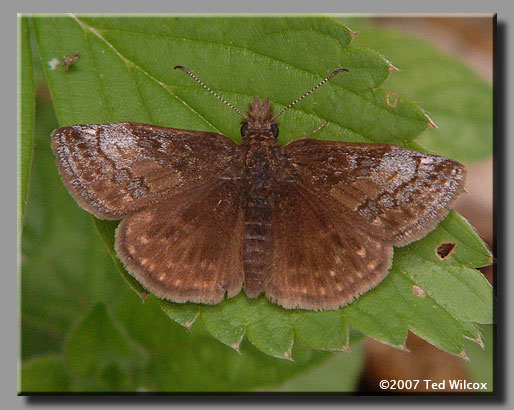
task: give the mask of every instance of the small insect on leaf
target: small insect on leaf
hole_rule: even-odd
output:
[[[63,56],[61,63],[63,67],[64,71],[69,71],[70,67],[78,61],[80,60],[80,53],[81,52],[77,51],[75,52],[65,56]]]

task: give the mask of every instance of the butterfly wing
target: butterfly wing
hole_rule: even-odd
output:
[[[82,207],[101,219],[120,219],[146,207],[157,204],[165,198],[218,176],[236,159],[239,151],[238,145],[223,135],[208,132],[181,130],[131,122],[110,124],[81,125],[59,128],[52,133],[52,146],[57,159],[57,164],[65,184],[70,192]]]
[[[310,191],[336,201],[340,211],[353,221],[359,228],[375,238],[396,246],[401,246],[421,238],[436,226],[448,212],[449,208],[463,189],[466,171],[462,164],[443,157],[424,154],[404,149],[393,145],[348,143],[310,140],[298,140],[285,146],[284,150],[298,181]]]
[[[271,263],[267,271],[267,279],[265,283],[265,294],[271,300],[287,308],[300,308],[317,310],[336,309],[349,303],[358,296],[374,287],[387,275],[392,259],[392,247],[372,238],[353,224],[348,218],[335,212],[322,198],[313,194],[294,182],[281,182],[278,191],[272,227],[272,252]]]
[[[223,300],[225,293],[230,297],[240,292],[243,280],[242,253],[242,231],[243,223],[240,188],[235,180],[220,179],[215,182],[195,187],[152,208],[148,208],[126,218],[120,224],[116,232],[115,246],[117,253],[129,272],[146,288],[157,296],[176,302],[193,302],[214,304]]]

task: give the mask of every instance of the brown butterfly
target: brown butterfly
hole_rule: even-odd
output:
[[[246,115],[212,91],[185,67],[177,66],[244,118],[241,133],[244,141],[239,145],[218,133],[169,128],[132,122],[64,127],[53,131],[53,147],[62,178],[69,191],[82,207],[101,219],[123,219],[116,231],[116,251],[130,273],[156,296],[176,302],[217,303],[244,290],[250,299],[265,294],[268,299],[284,307],[323,310],[342,307],[378,284],[386,276],[391,265],[393,246],[403,246],[426,235],[445,215],[463,188],[466,170],[462,164],[439,156],[423,154],[386,144],[350,143],[300,139],[283,146],[277,144],[278,130],[275,119],[345,68],[334,71],[318,85],[275,115],[268,100],[255,97]]]

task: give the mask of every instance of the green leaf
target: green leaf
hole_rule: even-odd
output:
[[[116,305],[114,312],[119,319],[119,323],[136,342],[153,353],[140,386],[150,391],[245,391],[262,388],[266,386],[276,386],[296,375],[300,375],[332,358],[329,353],[317,352],[295,343],[292,353],[296,362],[275,359],[263,354],[245,340],[239,347],[239,353],[216,341],[198,322],[190,333],[168,319],[161,309],[161,302],[152,296],[148,297],[144,304],[133,302],[138,300],[132,293],[126,292]]]
[[[294,330],[295,337],[305,344],[317,349],[324,350],[349,350],[350,334],[349,318],[340,315],[338,311],[315,312],[301,311],[297,311],[290,316],[290,321]],[[317,333],[313,332],[313,329],[317,329]]]
[[[25,362],[21,368],[20,376],[19,394],[28,394],[38,392],[63,392],[67,390],[69,381],[63,365],[61,357],[57,355],[52,354],[39,357]]]
[[[388,276],[378,288],[365,294],[354,303],[345,309],[351,324],[361,331],[379,341],[389,344],[402,350],[406,349],[405,342],[408,329],[438,347],[448,352],[458,355],[463,351],[464,343],[463,336],[471,337],[476,335],[467,323],[460,321],[454,317],[431,297],[426,295],[422,297],[418,296],[412,289],[417,284],[398,271],[394,264]]]
[[[416,141],[430,151],[464,162],[476,161],[490,157],[492,153],[493,129],[493,101],[492,86],[471,69],[454,57],[446,54],[421,38],[397,30],[377,27],[365,21],[343,19],[351,24],[352,28],[360,33],[355,40],[355,46],[372,48],[393,62],[401,71],[394,74],[385,84],[386,88],[421,103],[440,129],[428,128]]]
[[[217,131],[239,141],[238,117],[185,75],[170,69],[176,64],[186,65],[211,87],[240,108],[246,106],[253,95],[270,96],[276,110],[290,103],[334,69],[343,66],[350,67],[350,73],[341,74],[292,109],[281,120],[281,143],[300,138],[327,120],[328,125],[315,136],[320,139],[369,142],[386,142],[413,148],[418,146],[414,139],[426,129],[430,120],[419,106],[405,98],[378,88],[390,74],[391,64],[374,51],[350,45],[351,31],[332,18],[137,18],[105,18],[74,16],[70,18],[36,18],[34,24],[41,57],[46,62],[78,50],[82,58],[68,72],[46,69],[60,125],[130,120],[180,128]],[[238,351],[245,337],[258,349],[273,357],[299,360],[295,353],[295,338],[316,349],[330,350],[347,349],[350,325],[377,339],[403,349],[408,328],[445,351],[461,355],[464,337],[476,338],[479,333],[473,323],[491,321],[491,288],[473,268],[488,263],[491,256],[472,228],[453,212],[428,238],[397,251],[389,277],[380,285],[346,308],[333,312],[312,312],[283,309],[261,298],[252,301],[241,295],[214,306],[162,302],[158,304],[170,318],[189,328],[199,318],[207,331],[221,342]],[[455,240],[457,250],[444,261],[430,261],[435,255],[434,241],[440,238]],[[96,221],[97,226],[112,254],[112,222]],[[125,279],[131,277],[117,264]],[[177,389],[187,387],[175,383]],[[470,309],[475,302],[477,310]]]
[[[187,303],[179,305],[170,302],[166,300],[159,300],[159,303],[163,311],[171,318],[181,325],[185,327],[190,330],[193,324],[198,317],[199,313],[199,305],[192,303]]]
[[[485,244],[474,231],[467,221],[452,210],[448,217],[440,224],[439,228],[429,234],[423,241],[419,241],[397,250],[395,257],[395,266],[442,306],[456,318],[460,320],[479,323],[492,323],[493,315],[493,296],[488,280],[478,271],[468,266],[488,266],[492,261],[491,256]],[[456,246],[451,256],[443,260],[437,255],[436,250],[440,243],[452,243]]]
[[[365,360],[364,351],[360,345],[350,353],[335,353],[333,357],[321,365],[301,375],[295,377],[281,385],[275,388],[269,387],[262,389],[262,391],[301,392],[351,392],[354,386],[358,383]]]
[[[30,41],[28,18],[19,16],[18,21],[19,55],[20,59],[19,66],[19,81],[18,116],[19,120],[18,129],[18,187],[18,235],[21,234],[25,212],[33,149],[33,140],[35,116],[35,93],[33,73],[32,56]]]
[[[270,95],[277,109],[286,105],[336,68],[346,65],[354,70],[338,77],[317,92],[317,98],[307,99],[288,113],[280,127],[284,143],[306,134],[325,120],[330,122],[317,136],[321,138],[362,141],[401,140],[415,138],[427,125],[427,119],[420,108],[404,99],[393,109],[389,107],[382,91],[373,91],[389,74],[389,63],[374,52],[367,50],[356,50],[348,46],[350,36],[347,28],[328,18],[208,19],[186,19],[152,18],[146,26],[127,18],[74,18],[41,18],[34,21],[41,56],[46,62],[77,49],[81,52],[81,60],[68,72],[46,69],[60,124],[103,122],[131,120],[178,127],[219,131],[236,140],[240,139],[237,117],[183,73],[171,70],[178,63],[191,67],[207,83],[239,107],[246,107],[253,95]],[[298,53],[290,53],[292,39],[271,51],[261,45],[265,39],[283,34],[296,35],[295,40],[302,47],[314,45],[310,35],[304,39],[302,34],[314,30],[337,48],[333,54],[325,53],[325,43],[312,58],[318,62],[307,70]],[[211,33],[201,41],[198,36],[207,30]],[[232,76],[235,65],[240,75]],[[285,53],[275,55],[277,48]]]
[[[487,383],[487,390],[479,390],[492,392],[494,388],[494,371],[493,364],[495,363],[494,358],[494,347],[495,343],[494,334],[494,325],[489,325],[487,326],[481,326],[481,334],[477,343],[468,342],[467,352],[470,360],[467,364],[467,370],[471,377],[471,381],[482,383]]]
[[[97,304],[92,309],[75,329],[69,335],[64,345],[64,359],[67,369],[75,379],[72,389],[77,390],[125,391],[129,388],[134,386],[134,381],[129,377],[142,370],[148,359],[149,353],[143,348],[135,343],[115,322],[108,313],[104,304]]]

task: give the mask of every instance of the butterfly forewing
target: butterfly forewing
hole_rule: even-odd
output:
[[[232,179],[218,179],[173,196],[170,200],[124,219],[119,226],[116,233],[116,250],[128,269],[146,288],[159,297],[178,302],[190,301],[210,304],[220,302],[226,294],[230,297],[240,292],[243,282],[242,257],[241,253],[243,218],[241,210],[241,189]]]
[[[126,122],[113,124],[81,125],[60,128],[53,132],[53,147],[61,175],[69,190],[82,207],[101,219],[120,219],[137,211],[156,204],[168,197],[218,176],[238,157],[239,146],[226,137],[213,133],[160,127],[141,123]]]
[[[268,271],[265,292],[269,299],[287,308],[301,308],[317,310],[336,309],[351,302],[356,297],[377,285],[387,273],[391,263],[392,247],[371,238],[344,216],[334,212],[324,201],[294,182],[281,182],[279,187],[272,227],[272,263]]]
[[[307,140],[298,140],[285,146],[285,153],[294,169],[298,181],[316,194],[338,202],[340,211],[346,214],[359,228],[375,238],[396,246],[404,245],[422,237],[435,227],[438,222],[446,215],[452,203],[464,187],[465,169],[462,164],[439,156],[423,154],[387,144],[368,144]]]

